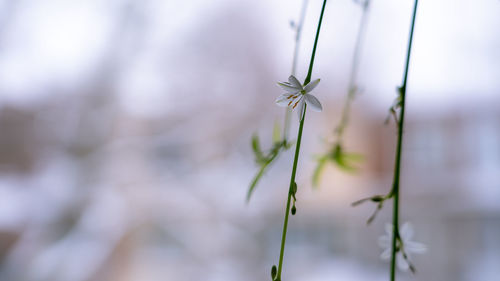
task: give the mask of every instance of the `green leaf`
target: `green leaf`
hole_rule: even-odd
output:
[[[274,126],[273,131],[272,139],[273,143],[277,143],[281,141],[281,130],[278,122],[275,122]]]
[[[265,155],[262,151],[260,145],[259,137],[255,134],[253,134],[251,142],[253,151],[256,159],[256,163],[260,166],[258,171],[252,180],[249,187],[246,198],[247,204],[252,196],[254,190],[270,164],[276,159],[280,152],[289,149],[293,144],[293,142],[287,142],[284,140],[279,140],[274,143],[270,151]],[[273,134],[274,139],[278,133],[279,135],[279,126],[275,126]]]
[[[251,182],[248,190],[246,199],[247,203],[248,203],[252,195],[255,188],[266,170],[278,155],[280,150],[277,150],[277,151],[266,158],[263,158],[263,162],[262,162],[259,170]]]
[[[318,163],[315,169],[313,174],[312,181],[313,187],[318,187],[320,179],[326,165],[328,158],[328,156],[323,156],[319,158],[318,159]]]
[[[260,144],[259,138],[257,134],[254,134],[252,137],[251,141],[252,149],[253,151],[257,162],[261,162],[264,157],[264,156],[261,149]]]
[[[334,161],[341,157],[343,150],[341,145],[340,144],[336,144],[329,154],[328,154],[330,158]]]
[[[295,142],[293,139],[292,141],[288,141],[286,142],[284,147],[286,150],[290,149],[294,144],[295,146]]]
[[[359,153],[345,153],[344,152],[343,157],[346,161],[357,162],[359,163],[364,161],[364,155],[363,155]]]
[[[337,145],[332,153],[332,157],[334,162],[336,163],[338,167],[347,172],[355,172],[359,169],[357,167],[353,165],[353,164],[361,162],[364,158],[363,155],[356,153],[347,153],[345,152],[340,144],[337,144]]]
[[[250,184],[249,189],[248,188],[246,199],[247,203],[249,202],[255,188],[257,184],[263,175],[267,167],[267,164],[263,164],[265,165],[262,165],[257,173],[254,177]]]
[[[335,158],[335,163],[336,163],[338,167],[347,172],[355,172],[359,169],[346,161],[346,159],[342,156],[340,156]]]

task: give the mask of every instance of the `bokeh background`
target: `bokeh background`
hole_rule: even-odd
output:
[[[288,22],[298,20],[302,1],[158,0],[1,0],[0,5],[0,281],[43,281],[270,280],[270,265],[277,263],[283,216],[292,159],[291,150],[280,156],[259,184],[249,204],[245,203],[246,190],[256,170],[250,144],[251,135],[258,132],[264,147],[270,147],[273,123],[283,121],[284,111],[273,103],[281,91],[274,82],[285,80],[290,73],[295,35]],[[401,222],[411,221],[415,229],[414,240],[428,245],[427,254],[412,256],[418,274],[398,272],[399,280],[474,281],[499,280],[500,268],[500,2],[496,0],[420,0],[410,72],[402,174]],[[284,280],[330,280],[369,281],[387,280],[389,264],[381,259],[377,241],[391,217],[391,204],[386,205],[372,226],[364,223],[376,206],[368,203],[355,208],[349,205],[360,198],[390,191],[396,135],[394,124],[383,125],[402,78],[412,6],[412,0],[372,0],[359,74],[361,93],[355,102],[345,141],[346,149],[365,155],[357,173],[345,173],[329,165],[318,189],[311,189],[311,175],[315,165],[314,156],[327,150],[346,95],[352,53],[361,14],[360,5],[350,0],[338,0],[327,3],[313,77],[323,79],[315,91],[325,110],[307,115],[297,181],[299,186],[296,216],[291,217],[284,264]],[[309,0],[298,57],[297,76],[304,80],[322,0]],[[297,119],[294,113],[290,135],[296,135]]]

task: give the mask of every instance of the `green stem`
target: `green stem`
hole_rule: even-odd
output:
[[[370,0],[363,0],[365,1],[362,5],[362,14],[359,27],[358,28],[357,36],[351,64],[352,66],[350,74],[348,88],[348,92],[346,100],[342,111],[341,120],[336,130],[338,143],[341,143],[342,136],[345,129],[348,123],[349,116],[351,104],[356,94],[357,90],[356,83],[357,85],[357,77],[360,60],[360,55],[363,43],[364,35],[366,30],[367,22],[369,11],[369,4]]]
[[[418,0],[415,0],[409,38],[403,84],[400,89],[401,99],[401,107],[400,116],[398,124],[398,136],[395,166],[393,185],[392,194],[394,199],[393,212],[393,231],[391,251],[391,265],[390,280],[395,281],[396,255],[397,251],[396,246],[399,235],[399,197],[400,177],[401,155],[402,149],[403,135],[405,112],[406,91],[409,67],[415,22],[418,3]]]
[[[291,73],[291,75],[295,76],[297,63],[298,53],[300,44],[300,40],[302,32],[302,28],[306,12],[308,1],[309,0],[303,0],[299,21],[296,27],[296,31],[295,42],[293,57]],[[285,110],[285,117],[283,133],[283,139],[286,140],[288,139],[288,135],[289,131],[291,114],[291,110],[288,106]]]
[[[306,114],[307,106],[308,105],[304,104],[304,110],[302,115],[300,119],[300,123],[298,132],[297,141],[292,170],[289,187],[286,210],[284,221],[282,234],[280,254],[277,275],[275,280],[281,280],[281,276],[282,270],[284,253],[286,238],[290,209],[290,205],[292,194],[292,188],[295,183],[295,179],[299,155],[302,135],[305,118]],[[319,36],[324,12],[327,0],[324,0],[319,20],[315,39],[310,62],[308,73],[304,83],[304,86],[310,82],[311,78],[314,60]]]
[[[280,254],[279,260],[278,271],[278,279],[276,280],[281,280],[282,265],[283,261],[284,251],[287,231],[288,221],[290,210],[290,203],[291,201],[293,184],[295,183],[295,179],[300,149],[302,135],[305,117],[307,106],[308,105],[304,104],[304,110],[302,118],[300,122],[295,153],[292,171],[289,189],[285,216],[282,234]]]
[[[327,0],[324,0],[319,20],[314,44],[312,54],[310,61],[309,70],[308,68],[308,73],[305,79],[304,84],[305,85],[309,83],[311,79],[312,72],[315,56],[317,45],[318,40],[320,32],[320,29],[322,22],[324,11],[326,4]]]
[[[296,70],[298,53],[302,31],[302,28],[306,12],[306,11],[308,0],[303,0],[301,11],[301,14],[297,26],[295,39],[295,43],[293,59],[292,66],[291,75],[295,75]]]

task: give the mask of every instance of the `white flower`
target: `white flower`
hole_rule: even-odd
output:
[[[303,114],[304,106],[304,102],[314,110],[314,111],[321,112],[322,108],[321,104],[317,98],[309,93],[317,86],[321,79],[317,79],[311,82],[306,85],[302,85],[297,79],[297,78],[292,75],[288,78],[288,82],[278,82],[278,85],[288,93],[286,93],[281,95],[276,99],[276,103],[280,106],[285,106],[292,107],[294,110],[297,106],[299,107],[298,114],[300,120]]]
[[[400,229],[400,237],[403,245],[403,249],[398,251],[396,255],[397,263],[400,270],[406,271],[411,267],[409,262],[411,253],[419,253],[417,254],[425,253],[427,249],[426,245],[417,242],[411,241],[413,234],[413,226],[407,222],[402,225]],[[379,246],[383,248],[384,250],[381,255],[382,260],[389,260],[391,257],[391,253],[393,232],[393,228],[392,224],[386,224],[385,228],[386,234],[380,237],[378,241],[379,242]],[[401,243],[398,241],[396,241],[396,249],[401,248]],[[408,259],[408,260],[403,256],[403,251]]]

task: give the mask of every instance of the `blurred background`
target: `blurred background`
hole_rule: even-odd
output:
[[[0,5],[0,280],[5,281],[270,280],[270,267],[277,263],[293,150],[281,155],[258,185],[250,202],[245,204],[246,189],[257,170],[250,147],[251,134],[258,133],[265,148],[270,148],[273,123],[283,121],[284,110],[273,103],[281,91],[274,82],[286,80],[290,73],[295,37],[289,21],[298,21],[302,0],[252,1],[66,0],[1,0]],[[419,5],[409,77],[401,194],[401,222],[411,221],[415,231],[412,239],[427,245],[427,254],[412,256],[418,274],[398,272],[398,280],[477,281],[497,280],[500,275],[500,1],[422,0]],[[369,203],[353,208],[352,201],[391,190],[396,135],[395,124],[383,124],[401,83],[413,0],[372,0],[358,79],[362,91],[353,104],[352,118],[344,143],[347,149],[365,155],[357,173],[345,173],[329,165],[318,189],[311,189],[311,175],[315,165],[314,156],[327,151],[345,99],[355,39],[362,11],[361,6],[350,0],[328,1],[312,77],[322,79],[314,94],[323,102],[324,112],[307,114],[297,179],[297,214],[290,219],[282,280],[324,280],[375,281],[388,279],[389,263],[380,259],[381,249],[376,242],[391,218],[392,205],[388,203],[371,226],[365,225],[375,206]],[[305,79],[322,0],[309,0],[298,58],[297,78]],[[295,138],[298,122],[293,113],[290,135]]]

